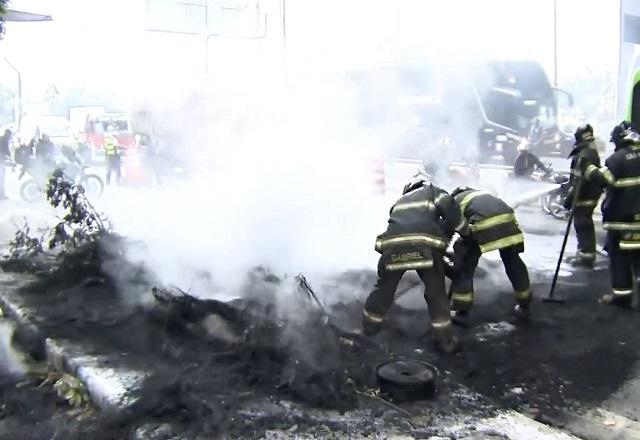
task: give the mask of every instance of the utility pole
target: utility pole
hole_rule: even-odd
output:
[[[554,52],[554,87],[558,88],[558,68],[557,45],[557,27],[558,23],[557,16],[557,0],[553,0],[553,25],[554,29],[553,30]]]
[[[206,79],[209,75],[209,41],[210,37],[209,28],[209,0],[206,0],[204,5],[205,11],[204,16],[205,14],[205,22],[203,38],[204,42],[204,52],[205,50],[204,58],[204,62],[205,64],[204,69],[204,74]]]
[[[14,116],[17,126],[16,130],[19,132],[21,123],[22,107],[22,92],[21,73],[16,67],[11,64],[9,60],[5,57],[4,59],[8,66],[16,73],[17,77],[17,99],[14,108]]]
[[[286,0],[281,0],[281,21],[282,35],[281,33],[282,41],[283,70],[284,77],[285,87],[289,88],[289,73],[288,64],[287,41],[286,4]]]

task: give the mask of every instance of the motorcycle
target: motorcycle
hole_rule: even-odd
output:
[[[569,177],[568,173],[562,173],[555,176],[553,183],[557,183],[561,186],[551,191],[540,197],[540,205],[544,212],[560,220],[566,221],[569,219],[570,211],[565,208],[564,204],[569,191],[569,185],[568,187]]]
[[[65,173],[75,184],[83,187],[88,197],[99,197],[103,194],[104,188],[104,184],[101,178],[95,174],[85,173],[88,166],[82,165],[76,165],[70,170],[65,170]],[[46,192],[47,178],[44,179],[36,177],[29,168],[23,165],[20,177],[21,178],[27,174],[31,175],[21,186],[19,191],[22,199],[29,203],[34,203],[43,200]]]
[[[569,191],[569,184],[570,172],[556,172],[551,168],[551,164],[546,164],[547,168],[550,171],[546,173],[539,171],[535,171],[528,175],[518,177],[512,171],[508,175],[509,178],[518,179],[525,179],[531,181],[559,185],[559,187],[551,190],[539,197],[539,203],[542,210],[547,214],[564,221],[568,220],[569,216],[569,211],[564,208],[564,203]]]

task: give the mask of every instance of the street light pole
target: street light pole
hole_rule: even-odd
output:
[[[22,110],[22,91],[21,74],[19,70],[9,62],[9,61],[5,56],[4,60],[11,69],[16,73],[17,77],[17,101],[14,107],[14,116],[17,126],[16,130],[18,131],[20,130]]]
[[[557,23],[558,25],[557,16],[557,0],[553,0],[553,24],[554,28],[553,32],[554,48],[554,87],[558,88],[558,71],[557,42]]]

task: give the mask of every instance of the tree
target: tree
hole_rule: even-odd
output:
[[[4,17],[7,11],[6,5],[7,7],[8,0],[0,0],[0,38],[1,40],[4,35],[5,29],[5,22]]]

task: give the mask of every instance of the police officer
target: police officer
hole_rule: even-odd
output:
[[[600,160],[595,143],[593,128],[588,124],[577,128],[574,135],[575,139],[574,147],[569,156],[572,160],[571,165],[571,175],[569,183],[569,192],[565,202],[565,208],[570,209],[573,205],[575,198],[574,217],[574,225],[577,237],[578,247],[576,255],[568,258],[569,264],[578,267],[592,268],[596,257],[596,246],[595,229],[592,216],[595,208],[602,193],[601,187],[590,179],[590,175],[585,172],[591,164],[593,169],[600,168]]]
[[[104,136],[104,145],[106,165],[106,181],[108,186],[110,184],[112,172],[116,174],[116,183],[119,184],[121,179],[121,160],[119,146],[115,133],[115,128],[112,124],[107,127],[107,132]]]
[[[603,296],[601,302],[630,308],[633,291],[633,274],[640,270],[640,136],[627,122],[623,122],[613,129],[610,140],[615,144],[615,151],[605,162],[605,166],[599,169],[592,165],[587,166],[586,173],[596,182],[607,188],[605,198],[602,205],[603,225],[607,233],[605,249],[609,257],[612,292]]]
[[[393,304],[396,288],[406,270],[416,270],[425,285],[425,298],[427,302],[433,330],[437,347],[447,353],[455,352],[461,347],[453,334],[449,306],[445,289],[444,254],[451,236],[455,230],[462,235],[468,234],[468,225],[452,197],[440,188],[430,183],[421,180],[405,187],[402,196],[391,208],[387,231],[378,236],[375,249],[381,254],[378,266],[378,281],[366,301],[363,312],[363,330],[365,334],[372,335],[378,332],[382,327],[387,309]]]
[[[467,187],[458,187],[451,194],[459,206],[470,227],[471,232],[468,237],[457,240],[454,245],[455,269],[450,289],[450,294],[455,315],[467,315],[473,303],[474,295],[473,277],[480,257],[483,253],[499,250],[507,275],[515,292],[516,305],[513,313],[520,318],[528,317],[531,298],[530,283],[527,269],[519,254],[524,252],[524,239],[513,210],[506,202],[488,192]]]

